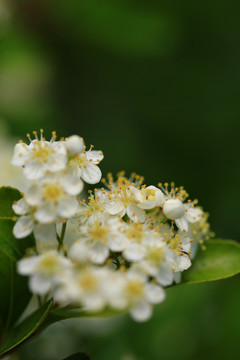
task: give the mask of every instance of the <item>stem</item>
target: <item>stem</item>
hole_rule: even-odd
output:
[[[165,224],[168,220],[168,219],[169,218],[165,217],[161,220],[161,224]]]
[[[37,295],[38,303],[39,309],[42,305],[41,296],[39,295]]]
[[[65,234],[66,230],[67,222],[66,222],[62,224],[61,234],[60,237],[57,233],[57,239],[59,243],[58,250],[60,250],[60,249],[63,244]]]

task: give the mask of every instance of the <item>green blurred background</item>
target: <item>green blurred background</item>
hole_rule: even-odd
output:
[[[128,175],[133,171],[145,176],[146,182],[155,185],[160,181],[174,181],[178,185],[184,185],[192,197],[196,197],[210,214],[211,227],[218,237],[238,240],[240,193],[239,189],[240,75],[240,41],[239,2],[232,0],[210,0],[206,1],[172,0],[166,2],[146,0],[0,0],[0,120],[7,124],[11,136],[23,138],[27,132],[44,128],[47,135],[55,129],[60,137],[76,133],[84,137],[87,145],[93,144],[104,152],[105,158],[101,165],[104,174],[125,169]],[[206,285],[182,286],[169,290],[167,300],[156,309],[153,319],[145,324],[136,324],[127,317],[89,322],[78,320],[53,326],[41,336],[25,346],[12,359],[59,360],[77,350],[87,350],[94,360],[110,360],[235,359],[239,358],[240,315],[239,311],[240,295],[239,276],[232,279]]]

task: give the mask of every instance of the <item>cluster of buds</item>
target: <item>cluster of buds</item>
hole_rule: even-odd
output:
[[[197,201],[188,200],[188,195],[183,187],[177,188],[173,183],[155,186],[146,186],[142,177],[133,173],[128,179],[122,171],[115,180],[110,173],[106,179],[101,179],[102,175],[98,165],[103,158],[103,152],[93,150],[93,146],[87,151],[82,138],[76,135],[57,141],[55,131],[50,141],[46,141],[41,130],[40,139],[35,131],[33,141],[28,134],[30,145],[20,142],[15,147],[12,164],[23,168],[23,173],[29,186],[22,199],[14,204],[13,208],[18,217],[14,227],[14,236],[20,239],[27,236],[33,231],[36,239],[38,252],[19,261],[18,270],[20,274],[29,276],[29,285],[32,292],[45,298],[53,297],[57,306],[81,307],[85,311],[99,312],[105,308],[109,308],[119,311],[128,310],[133,318],[138,321],[145,321],[152,315],[153,304],[161,303],[165,297],[164,288],[180,281],[182,272],[190,267],[198,246],[209,236],[209,226],[206,213],[197,205]],[[88,199],[84,199],[84,183],[95,184],[102,181],[102,186],[89,191]]]

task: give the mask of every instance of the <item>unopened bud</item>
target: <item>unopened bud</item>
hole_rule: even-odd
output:
[[[73,155],[77,155],[81,153],[84,149],[84,143],[82,138],[76,135],[72,135],[74,136],[69,137],[65,144],[66,146],[67,151]]]
[[[163,212],[166,217],[172,220],[180,219],[185,213],[185,209],[181,201],[177,199],[168,199],[170,200],[166,200],[163,206]]]

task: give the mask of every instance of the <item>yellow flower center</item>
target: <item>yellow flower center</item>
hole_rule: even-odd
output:
[[[79,283],[80,287],[87,291],[93,291],[97,289],[98,282],[97,281],[94,275],[89,271],[85,271],[81,276],[79,280]]]
[[[147,252],[146,259],[146,260],[151,262],[157,265],[161,264],[161,263],[164,259],[164,252],[163,248],[159,247],[161,248],[149,248]]]
[[[53,254],[49,254],[43,258],[38,264],[37,267],[37,271],[39,271],[46,275],[50,276],[56,274],[59,268],[60,262],[59,264],[59,259]]]
[[[105,243],[107,242],[107,239],[108,229],[99,223],[95,223],[94,225],[95,226],[91,228],[89,232],[92,240],[96,240]]]
[[[45,201],[49,201],[54,203],[58,203],[60,199],[61,199],[64,194],[64,191],[60,185],[56,184],[45,184],[43,188],[43,193],[44,191],[43,197]]]
[[[136,280],[130,280],[127,285],[126,288],[126,293],[130,301],[132,301],[143,298],[144,292],[144,288],[143,284],[140,280],[134,279]]]
[[[45,163],[48,161],[50,156],[53,152],[53,151],[49,146],[45,144],[44,147],[41,141],[38,141],[34,143],[33,154],[33,160],[35,160],[39,162],[40,164]]]
[[[132,224],[132,225],[126,232],[126,236],[130,239],[132,240],[140,243],[142,240],[144,233],[142,229],[142,224]]]
[[[156,201],[155,190],[153,189],[142,189],[141,192],[142,198],[143,196],[143,201]]]

